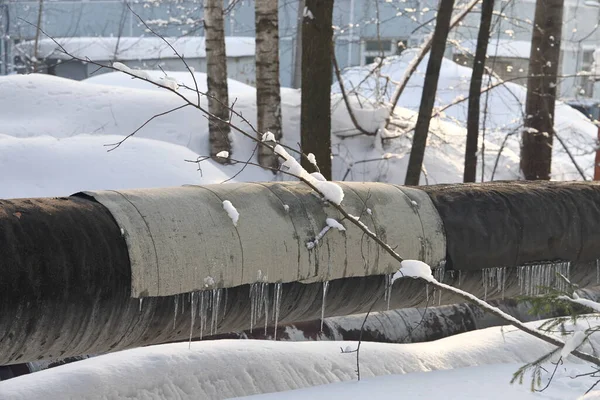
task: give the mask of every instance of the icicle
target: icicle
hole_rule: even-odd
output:
[[[500,285],[501,299],[504,300],[505,296],[505,289],[506,281],[507,269],[503,267],[502,270],[502,276]]]
[[[274,313],[273,311],[274,319],[274,335],[273,339],[276,340],[277,338],[277,332],[280,309],[280,306],[282,290],[282,283],[276,283],[275,285],[274,296]]]
[[[600,259],[597,259],[596,262],[596,283],[599,284],[600,284]]]
[[[139,313],[143,312],[142,311],[143,297],[140,297],[139,300]]]
[[[487,299],[487,277],[487,269],[482,269],[482,282],[484,290],[484,301],[488,300]]]
[[[445,269],[443,268],[438,268],[436,272],[436,280],[437,278],[438,282],[442,283],[444,282],[445,274]],[[442,295],[442,291],[436,289],[438,296],[438,306],[440,306],[442,301],[441,297]]]
[[[268,325],[269,309],[269,287],[267,283],[265,283],[264,286],[264,292],[263,296],[264,302],[265,315],[264,326],[264,332],[266,338]]]
[[[190,298],[191,306],[191,322],[190,326],[189,343],[189,348],[191,348],[191,343],[193,334],[193,330],[195,321],[196,310],[195,309],[195,292],[190,293],[191,300]]]
[[[178,303],[179,295],[175,295],[174,300],[174,314],[173,325],[173,329],[175,329],[176,325],[176,320],[178,309]]]
[[[390,302],[392,293],[392,289],[393,287],[392,282],[393,274],[389,274],[384,278],[386,279],[385,286],[385,291],[384,298],[387,304],[387,309],[389,312],[390,306]]]
[[[200,297],[200,303],[198,312],[198,316],[200,321],[200,339],[201,341],[203,337],[204,323],[205,316],[204,303],[204,291],[202,291]]]
[[[228,299],[228,289],[226,288],[224,289],[223,289],[225,294],[224,296],[224,300],[223,315],[222,319],[224,319],[226,314]]]
[[[322,302],[321,313],[321,319],[320,332],[324,331],[323,330],[324,317],[325,313],[326,301],[326,297],[329,284],[329,281],[324,281],[323,284]]]
[[[255,314],[255,307],[256,297],[255,293],[256,289],[256,284],[252,284],[251,283],[249,297],[250,295],[250,309],[251,307],[250,313],[251,311],[250,320],[250,333],[254,332],[253,331],[253,329]]]
[[[182,312],[181,310],[182,316],[185,312],[185,306],[186,298],[187,294],[184,293],[182,296],[182,304],[181,302],[182,308]]]
[[[265,289],[268,289],[267,283],[263,282],[257,282],[251,285],[250,290],[251,311],[250,332],[252,333],[255,324],[263,314],[263,307],[267,307],[265,300]]]
[[[212,289],[211,292],[211,301],[212,305],[211,314],[211,336],[215,333],[218,326],[218,320],[220,305],[221,297],[221,293],[222,289]]]
[[[531,266],[525,266],[525,293],[528,297],[530,295],[531,285]]]

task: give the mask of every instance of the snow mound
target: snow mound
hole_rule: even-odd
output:
[[[486,180],[490,180],[492,169],[497,169],[495,179],[506,179],[511,175],[518,177],[518,160],[513,160],[513,155],[518,155],[520,151],[520,136],[523,126],[526,88],[508,81],[482,95],[480,126],[481,131],[485,126],[485,172]],[[375,64],[347,69],[343,75],[345,89],[355,88],[363,109],[374,106],[379,109],[384,105],[388,105],[394,90],[392,82],[399,81],[410,63],[416,55],[415,50],[407,50],[399,56],[390,57],[385,60],[378,78],[376,74],[370,75],[374,68]],[[588,178],[593,176],[597,130],[596,126],[575,109],[563,103],[556,104],[555,130]],[[438,110],[450,104],[467,98],[472,70],[445,58],[442,64],[435,105]],[[419,107],[428,59],[427,55],[411,78],[398,103],[401,113],[394,118],[402,123],[414,125],[415,119],[402,112],[402,108],[416,112]],[[552,180],[582,180],[560,140],[555,139],[553,149]],[[446,165],[453,162],[460,163],[461,177],[464,154],[464,132],[455,142],[447,136],[439,138],[431,137],[432,149],[438,155],[448,159]],[[450,122],[455,126],[466,127],[468,102],[462,101],[444,110],[440,116],[443,121]],[[425,166],[428,171],[437,163],[427,160],[426,154]],[[332,86],[332,93],[340,93],[339,82]],[[494,162],[500,148],[505,158],[501,157],[499,163]],[[499,80],[491,79],[491,85],[499,84]],[[479,167],[478,177],[481,177],[481,159]],[[484,86],[488,83],[487,75],[484,79]],[[405,170],[405,160],[400,167]],[[462,154],[461,158],[454,152]]]
[[[175,58],[176,56],[169,45],[173,46],[179,54],[188,58],[206,58],[205,36],[186,36],[182,37],[168,37],[164,38],[156,37],[87,37],[45,38],[38,41],[38,51],[42,58],[48,57],[67,60],[71,58],[61,50],[60,45],[70,54],[76,57],[84,59],[88,58],[97,61],[117,59],[122,61],[133,60],[142,60],[168,58]],[[225,37],[227,57],[255,56],[255,40],[251,37],[238,37],[229,36]],[[33,54],[34,41],[25,41],[19,45],[20,50]]]
[[[282,393],[275,393],[244,397],[248,400],[273,400],[283,398],[287,400],[299,400],[312,399],[316,400],[351,399],[385,399],[394,400],[401,399],[504,400],[569,399],[578,393],[584,393],[594,382],[594,378],[581,378],[574,380],[572,376],[588,370],[570,365],[556,373],[550,386],[542,393],[531,392],[529,385],[509,384],[510,377],[522,365],[516,364],[504,364],[417,373],[375,377],[356,382],[337,383]],[[548,378],[549,373],[542,373],[545,382]],[[600,399],[600,397],[588,397],[583,399]]]
[[[4,172],[0,181],[0,198],[66,196],[85,190],[143,188],[177,186],[187,184],[198,184],[217,183],[227,178],[225,174],[211,164],[206,164],[203,177],[195,165],[184,160],[188,159],[195,160],[198,155],[184,147],[154,140],[137,138],[131,138],[126,145],[114,151],[108,152],[106,145],[123,139],[119,136],[99,135],[82,135],[61,139],[45,136],[30,138],[17,138],[0,134],[0,169]]]
[[[344,354],[339,350],[347,347],[356,348],[356,342],[285,342],[242,340],[223,340],[200,342],[168,344],[124,351],[97,357],[0,382],[0,393],[6,398],[13,400],[90,399],[218,399],[296,389],[356,379],[356,353]],[[361,347],[361,373],[363,378],[394,374],[401,374],[498,364],[511,364],[493,382],[505,381],[505,389],[517,365],[532,361],[553,347],[511,327],[495,327],[463,334],[427,343],[399,344],[363,343]],[[466,375],[463,386],[481,376],[478,369],[470,369],[474,374]],[[600,339],[593,335],[591,339],[594,346],[600,345]],[[410,382],[414,375],[407,375],[402,382]],[[590,344],[586,343],[581,349],[590,352]],[[420,389],[431,390],[431,384]],[[528,324],[538,326],[540,321]]]
[[[60,139],[86,134],[95,136],[114,135],[123,138],[139,128],[154,116],[184,104],[174,93],[90,84],[41,74],[0,76],[0,126],[0,133],[19,138],[49,136]],[[135,134],[135,138],[155,139],[162,142],[186,147],[194,153],[186,153],[187,159],[208,155],[208,121],[201,111],[188,107],[153,119]],[[202,176],[213,182],[225,176],[231,177],[241,169],[241,165],[221,166],[209,159],[200,164]],[[240,135],[232,134],[232,157],[243,161],[251,157],[253,147],[251,140]],[[254,93],[245,92],[240,94],[235,108],[254,124],[256,120],[255,99]],[[236,179],[240,181],[269,181],[273,179],[273,173],[255,168],[246,168]],[[297,104],[292,101],[288,101],[281,106],[284,116],[297,112]],[[298,132],[299,120],[292,119],[283,127],[291,132]],[[134,142],[129,139],[113,153],[124,152]],[[242,127],[248,128],[240,119],[234,117],[233,122]],[[117,176],[112,187],[124,187]],[[104,149],[103,144],[115,142],[115,138],[98,144]],[[32,172],[27,178],[31,181],[38,179]],[[218,171],[214,178],[209,175],[214,171]]]
[[[84,80],[83,82],[108,86],[137,89],[141,89],[157,91],[164,91],[164,89],[145,81],[139,79],[135,79],[128,75],[122,72],[111,72],[93,76]],[[196,83],[189,72],[171,71],[165,71],[165,72],[153,70],[134,70],[138,73],[142,73],[154,80],[158,80],[166,76],[180,84],[195,89],[197,83],[199,92],[207,92],[207,78],[206,73],[200,72],[194,72],[194,76]],[[245,93],[255,94],[255,88],[233,79],[228,79],[228,87],[231,97]]]

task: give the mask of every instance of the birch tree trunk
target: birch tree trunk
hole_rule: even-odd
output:
[[[537,0],[533,29],[527,86],[525,129],[522,134],[522,141],[520,167],[526,180],[549,180],[551,172],[552,151],[554,131],[554,116],[556,95],[557,77],[560,53],[564,0]]]
[[[480,110],[481,88],[487,53],[494,7],[494,0],[483,0],[481,12],[480,24],[474,60],[469,93],[467,125],[467,134],[463,182],[475,182],[476,176],[479,127]]]
[[[330,95],[332,79],[333,37],[332,19],[334,0],[306,0],[305,4],[302,31],[302,78],[301,101],[301,146],[303,153],[314,153],[321,174],[330,181],[332,172],[331,163],[331,114]],[[314,166],[303,157],[302,164],[309,171],[314,170]]]
[[[204,0],[204,23],[206,50],[208,98],[208,108],[210,113],[218,118],[209,117],[209,133],[210,155],[215,161],[226,164],[230,158],[215,157],[219,152],[226,151],[232,154],[230,136],[230,128],[228,124],[217,119],[229,120],[227,72],[227,61],[225,49],[223,6],[223,0]]]
[[[406,185],[418,185],[420,178],[432,112],[439,79],[440,71],[446,46],[454,4],[454,0],[440,0],[428,63],[422,94],[420,106],[415,129],[405,182]]]
[[[281,107],[279,71],[279,46],[278,23],[278,0],[255,0],[256,48],[256,79],[257,123],[258,130],[261,134],[270,131],[278,141],[282,136]],[[278,158],[273,152],[265,146],[258,146],[258,163],[264,167],[278,168]]]

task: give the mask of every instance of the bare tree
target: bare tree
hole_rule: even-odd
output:
[[[302,66],[302,27],[303,23],[304,15],[305,0],[298,0],[297,20],[296,33],[296,38],[294,46],[294,56],[293,58],[294,62],[293,69],[293,80],[292,87],[297,89],[301,88]]]
[[[419,65],[431,48],[433,43],[434,37],[430,36],[420,48],[415,58],[409,64],[402,78],[396,84],[396,88],[390,102],[390,113],[386,121],[386,129],[392,124],[392,116],[402,93],[407,86],[411,77],[416,71]],[[461,22],[467,15],[481,0],[472,0],[463,6],[462,10],[458,12],[454,19],[453,18],[450,24],[450,29],[452,29],[461,23]]]
[[[532,38],[527,85],[525,128],[522,136],[521,159],[520,164],[525,180],[550,180],[554,128],[554,116],[556,95],[557,77],[560,53],[564,0],[537,0]]]
[[[304,153],[313,153],[319,166],[321,174],[327,179],[331,179],[332,170],[331,165],[331,122],[330,95],[332,80],[333,37],[332,19],[334,0],[306,0],[305,4],[302,31],[302,80],[301,103],[301,148]],[[303,158],[302,162],[304,167],[310,170],[314,168],[308,159]]]
[[[40,31],[36,30],[34,41],[33,58],[33,72],[39,72],[40,62],[39,57],[40,59],[39,50],[39,43]],[[43,13],[44,5],[44,0],[39,0],[38,7],[37,24],[38,28],[42,26]]]
[[[208,100],[209,118],[209,132],[210,156],[216,161],[222,163],[228,162],[229,158],[215,156],[224,150],[231,154],[230,127],[226,122],[229,118],[229,107],[227,76],[227,61],[225,49],[225,43],[223,9],[223,0],[204,0],[204,23],[206,46]]]
[[[422,92],[422,96],[411,149],[405,182],[406,185],[418,185],[420,177],[428,134],[438,83],[441,66],[446,46],[454,4],[454,0],[440,0],[439,5],[435,29],[433,34],[432,43],[424,84]]]
[[[481,12],[480,24],[476,48],[473,65],[473,69],[470,83],[467,124],[467,134],[465,156],[464,175],[463,182],[475,182],[476,176],[479,127],[480,108],[481,88],[490,34],[491,23],[494,9],[494,0],[483,0]]]
[[[257,113],[257,126],[260,133],[270,131],[278,142],[282,136],[281,107],[279,71],[279,46],[278,23],[278,0],[255,0],[256,42],[256,79]],[[258,163],[262,166],[278,167],[278,156],[265,146],[260,146],[258,150]]]

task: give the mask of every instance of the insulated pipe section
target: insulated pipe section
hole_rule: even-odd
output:
[[[514,267],[529,263],[562,260],[577,263],[591,262],[600,258],[600,182],[570,182],[520,181],[516,182],[493,182],[482,184],[462,184],[425,186],[420,188],[429,194],[442,219],[447,238],[447,269],[460,270],[476,270],[493,267]]]
[[[324,201],[305,185],[290,183],[249,183],[182,187],[161,189],[85,192],[110,211],[120,228],[128,247],[132,274],[132,293],[133,297],[164,296],[206,289],[227,288],[258,282],[274,283],[327,281],[344,278],[391,274],[399,269],[399,264],[349,221],[343,221],[338,211]],[[428,195],[420,190],[376,183],[344,183],[344,208],[384,241],[390,244],[405,258],[421,260],[435,267],[440,266],[446,256],[445,239],[441,220]],[[337,219],[345,228],[344,232],[334,229],[322,235],[329,218]],[[224,208],[224,201],[229,201],[240,215],[235,223]],[[322,236],[313,248],[309,249],[307,244]]]

